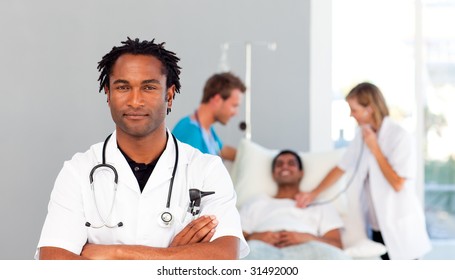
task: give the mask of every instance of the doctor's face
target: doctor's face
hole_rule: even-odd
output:
[[[109,89],[105,89],[108,97],[108,101],[112,117],[116,125],[117,133],[123,133],[135,137],[144,137],[154,132],[159,128],[165,129],[164,121],[166,114],[167,108],[171,106],[174,93],[174,86],[166,89],[166,77],[162,72],[162,63],[156,58],[150,55],[140,55],[124,54],[119,57],[113,66],[110,80]]]
[[[372,124],[373,118],[372,109],[368,106],[366,107],[359,104],[356,98],[348,98],[347,101],[351,111],[351,116],[357,121],[359,125]]]

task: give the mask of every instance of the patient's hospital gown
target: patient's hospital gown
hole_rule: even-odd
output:
[[[293,199],[278,199],[270,197],[266,195],[262,195],[253,198],[246,202],[240,210],[242,226],[243,231],[249,234],[256,232],[277,231],[283,231],[281,230],[309,233],[318,236],[322,236],[328,232],[335,229],[342,229],[343,223],[341,219],[333,206],[329,204],[312,206],[305,208],[297,208]],[[343,251],[326,243],[313,241],[305,243],[282,248],[278,248],[264,242],[256,240],[248,241],[250,248],[250,255],[246,258],[251,259],[348,259],[349,257],[343,253]]]

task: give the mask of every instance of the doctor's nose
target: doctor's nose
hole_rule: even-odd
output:
[[[144,104],[142,93],[137,89],[132,89],[129,95],[128,104],[130,106],[135,108],[138,107],[143,106]]]

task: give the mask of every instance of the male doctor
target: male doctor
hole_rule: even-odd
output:
[[[239,215],[235,207],[236,197],[229,175],[218,157],[204,154],[189,146],[176,140],[166,127],[164,118],[170,112],[175,93],[180,91],[178,57],[163,47],[164,43],[157,44],[153,41],[132,40],[128,38],[121,46],[115,47],[98,63],[100,89],[105,91],[107,100],[116,129],[106,141],[94,145],[84,153],[78,153],[65,163],[56,180],[35,257],[41,259],[238,259],[250,252],[242,234]],[[190,189],[212,193],[203,197],[196,191],[196,199],[200,204],[200,214],[194,209],[190,211]],[[98,168],[93,168],[100,163],[105,164]]]

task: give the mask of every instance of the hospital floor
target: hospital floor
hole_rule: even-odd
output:
[[[432,240],[433,249],[428,254],[424,256],[423,260],[455,260],[455,239],[448,239],[444,240]]]

